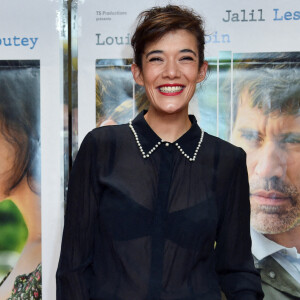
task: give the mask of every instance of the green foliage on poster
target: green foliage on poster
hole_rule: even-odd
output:
[[[21,252],[23,248],[27,238],[28,233],[26,225],[22,216],[20,212],[16,206],[11,200],[6,200],[0,203],[0,256],[2,251],[14,251]]]

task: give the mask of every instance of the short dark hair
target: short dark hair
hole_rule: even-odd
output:
[[[15,155],[13,168],[14,172],[7,181],[7,186],[5,192],[8,195],[21,181],[26,175],[31,190],[38,194],[40,191],[40,168],[39,164],[40,154],[40,85],[39,64],[37,65],[36,61],[23,63],[19,61],[2,61],[0,64],[0,130],[6,141],[14,147],[15,151]]]
[[[250,106],[260,108],[264,114],[276,113],[280,114],[295,115],[300,113],[300,52],[282,52],[280,53],[260,53],[244,54],[239,58],[234,60],[233,70],[233,124],[235,123],[238,107],[241,100],[240,96],[243,91],[248,90],[250,97]]]
[[[204,22],[201,16],[197,14],[191,9],[182,6],[170,5],[163,7],[154,7],[148,10],[141,12],[138,17],[138,23],[135,31],[132,37],[131,42],[134,52],[134,60],[138,67],[142,70],[142,55],[147,44],[158,40],[168,33],[177,30],[183,29],[191,33],[196,37],[199,57],[199,68],[201,67],[204,61],[204,49],[205,41]]]

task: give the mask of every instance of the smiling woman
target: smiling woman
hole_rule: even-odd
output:
[[[168,5],[164,7],[155,7],[141,13],[132,41],[135,62],[130,69],[137,84],[144,86],[149,104],[149,109],[141,113],[127,124],[97,128],[88,134],[82,143],[70,176],[64,232],[60,260],[57,273],[57,300],[80,300],[84,299],[153,300],[164,299],[175,300],[220,300],[222,290],[229,299],[255,300],[263,298],[259,275],[255,270],[251,254],[249,193],[245,153],[239,148],[206,133],[199,127],[194,116],[188,115],[188,106],[198,84],[204,80],[208,64],[204,61],[204,32],[202,18],[191,10],[183,7]]]
[[[188,105],[195,91],[196,84],[202,81],[205,77],[207,67],[207,63],[203,62],[199,69],[199,57],[197,49],[197,41],[194,35],[188,31],[180,29],[165,34],[162,38],[147,45],[144,50],[145,54],[142,58],[142,69],[135,64],[132,65],[132,70],[135,81],[140,85],[144,86],[150,105],[148,112],[145,117],[151,128],[152,118],[160,114],[172,115],[172,117],[185,116],[186,124],[185,128],[189,128],[190,123],[187,117],[188,113]],[[175,141],[182,133],[181,131],[177,136],[171,137],[165,137],[166,140]]]

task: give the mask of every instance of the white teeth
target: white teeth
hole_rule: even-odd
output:
[[[184,88],[181,86],[162,86],[164,87],[160,87],[159,90],[164,93],[173,93],[181,91]]]

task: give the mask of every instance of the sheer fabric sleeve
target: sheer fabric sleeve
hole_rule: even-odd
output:
[[[95,178],[96,158],[95,156],[96,148],[92,134],[87,135],[82,143],[73,166],[69,181],[66,210],[60,258],[56,276],[57,286],[57,300],[78,300],[89,299],[89,279],[91,272],[91,264],[93,257],[94,232],[95,232],[97,213],[97,194]]]
[[[240,149],[233,173],[227,199],[224,199],[223,214],[219,228],[216,243],[216,270],[218,275],[221,288],[228,300],[246,300],[263,299],[263,295],[259,273],[255,269],[251,252],[250,223],[250,212],[248,176],[246,164],[246,155],[244,151]]]

